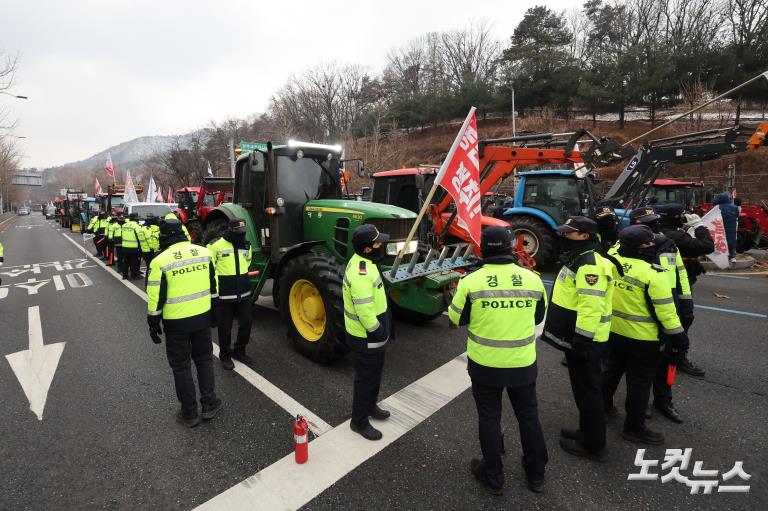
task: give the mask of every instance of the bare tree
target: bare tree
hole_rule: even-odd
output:
[[[8,91],[13,87],[15,79],[15,74],[18,66],[19,56],[6,55],[4,51],[0,48],[0,101],[4,98],[7,99]],[[0,128],[6,130],[11,130],[16,127],[17,122],[8,120],[9,113],[8,109],[0,102]]]

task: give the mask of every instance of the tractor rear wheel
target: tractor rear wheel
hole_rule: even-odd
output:
[[[558,243],[556,236],[552,229],[544,221],[528,216],[512,216],[505,219],[510,223],[510,227],[512,234],[513,242],[522,236],[525,251],[535,259],[537,267],[542,268],[546,266],[552,262],[556,256]]]
[[[344,269],[332,257],[314,252],[309,252],[297,256],[286,263],[279,278],[279,307],[283,320],[287,327],[287,333],[297,351],[317,362],[326,364],[347,353],[343,312],[342,282]]]

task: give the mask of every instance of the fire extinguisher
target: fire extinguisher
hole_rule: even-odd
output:
[[[308,426],[307,422],[303,416],[297,415],[294,425],[294,440],[295,460],[297,464],[302,464],[308,462]]]

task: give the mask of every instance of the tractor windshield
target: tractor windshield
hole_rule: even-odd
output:
[[[577,181],[571,177],[565,176],[553,176],[549,177],[527,178],[523,202],[523,206],[538,209],[545,212],[559,224],[564,223],[568,216],[581,215],[580,195]]]
[[[215,207],[216,205],[216,200],[218,193],[219,192],[209,192],[204,195],[203,205],[206,206]]]
[[[663,204],[675,203],[690,206],[692,197],[691,189],[687,187],[676,187],[654,186],[649,194],[649,198],[654,197],[658,198],[658,203]]]
[[[278,187],[280,195],[287,205],[293,203],[302,205],[309,200],[318,199],[332,199],[341,198],[341,190],[338,160],[334,159],[329,160],[307,156],[300,158],[282,155],[277,157],[278,179]]]

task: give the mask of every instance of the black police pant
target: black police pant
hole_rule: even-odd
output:
[[[122,246],[116,242],[114,246],[114,262],[113,264],[117,266],[118,271],[122,272],[123,262],[124,255],[122,250]]]
[[[368,427],[370,413],[377,403],[385,357],[385,349],[376,351],[368,352],[354,352],[354,363],[355,375],[353,391],[352,417],[350,421],[360,428]]]
[[[502,395],[504,388],[482,384],[472,380],[472,391],[478,412],[479,424],[479,437],[489,483],[496,488],[502,487],[504,483],[503,466],[501,456],[503,448],[501,427]],[[523,454],[523,467],[529,476],[543,475],[548,458],[545,442],[538,414],[535,382],[529,385],[517,387],[505,387],[518,422]]]
[[[610,350],[603,375],[604,410],[610,410],[613,406],[613,397],[622,377],[626,372],[626,382],[627,392],[625,404],[626,416],[624,426],[624,431],[637,432],[645,429],[645,411],[648,404],[651,389],[658,367],[660,359],[660,353],[655,356],[634,354],[621,349],[615,345]]]
[[[182,412],[186,418],[197,417],[196,390],[192,373],[190,360],[194,361],[196,368],[202,408],[206,410],[214,405],[216,400],[212,356],[212,342],[210,334],[210,327],[191,333],[180,333],[166,332],[166,350],[168,361],[173,373],[177,397],[181,404]]]
[[[579,430],[581,434],[580,442],[589,452],[597,453],[606,446],[606,419],[603,399],[602,374],[603,343],[592,342],[578,345],[566,352],[570,380],[575,402],[579,412]]]
[[[221,357],[231,357],[232,352],[231,339],[231,333],[234,319],[236,316],[238,323],[238,331],[234,349],[234,353],[243,353],[249,341],[252,323],[252,303],[249,297],[248,299],[237,301],[232,301],[220,300],[218,308],[219,319],[218,334],[220,353]]]
[[[664,403],[670,403],[672,400],[672,387],[667,384],[667,378],[668,366],[673,363],[669,356],[663,353],[660,358],[660,363],[653,382],[653,394],[655,402]]]
[[[104,236],[97,233],[94,238],[94,243],[97,253],[96,255],[99,257],[103,257],[105,253],[106,240]]]
[[[127,278],[129,271],[132,278],[138,277],[140,272],[140,252],[138,248],[128,248],[122,247],[121,267],[120,270],[123,276]]]

